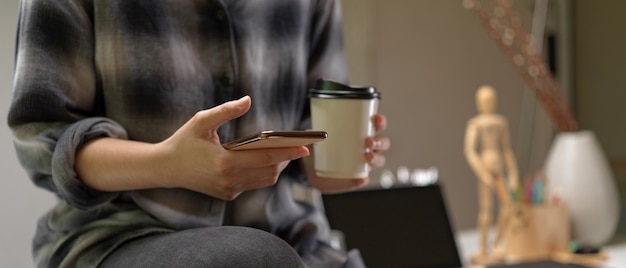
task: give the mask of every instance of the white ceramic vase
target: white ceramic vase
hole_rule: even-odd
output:
[[[564,132],[557,134],[547,157],[545,171],[549,180],[547,190],[550,197],[558,196],[567,206],[570,214],[573,239],[583,246],[594,247],[600,247],[607,243],[614,235],[619,219],[619,199],[613,175],[605,155],[593,132],[588,130],[572,132]]]

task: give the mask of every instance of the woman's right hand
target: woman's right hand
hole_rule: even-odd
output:
[[[228,102],[210,109],[198,112],[171,136],[162,142],[155,144],[111,138],[97,138],[88,142],[80,148],[76,158],[75,169],[79,176],[88,186],[101,191],[123,191],[156,188],[183,188],[206,194],[224,200],[232,200],[245,191],[269,186],[276,183],[278,176],[290,161],[308,155],[310,151],[304,146],[279,149],[265,149],[241,151],[229,151],[223,148],[216,130],[225,122],[240,117],[250,109],[251,99],[247,96],[237,100]]]
[[[227,121],[240,117],[249,110],[251,102],[250,97],[246,96],[238,100],[225,103],[210,109],[199,112],[168,139],[156,145],[162,153],[163,157],[161,170],[166,174],[165,186],[185,188],[226,200],[232,200],[245,191],[265,187],[275,184],[279,175],[289,162],[309,154],[308,149],[304,146],[280,149],[267,149],[236,151],[230,151],[223,148],[216,130]]]

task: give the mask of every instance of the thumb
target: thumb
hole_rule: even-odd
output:
[[[197,122],[195,125],[197,131],[203,132],[209,130],[215,130],[226,122],[237,118],[245,114],[250,109],[251,103],[251,98],[247,95],[237,100],[230,101],[209,109],[201,111],[196,114]]]

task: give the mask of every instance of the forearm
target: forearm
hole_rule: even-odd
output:
[[[111,138],[100,138],[87,142],[77,153],[75,165],[76,172],[84,183],[93,188],[102,191],[110,192],[164,187],[166,185],[165,181],[168,175],[164,166],[164,156],[159,150],[158,144],[154,144]]]
[[[481,181],[487,185],[491,185],[491,181],[489,172],[480,159],[479,155],[474,151],[468,148],[466,148],[465,153],[465,155],[470,167],[475,174],[478,178]]]
[[[492,179],[487,169],[481,159],[479,155],[475,149],[476,145],[477,133],[477,127],[475,122],[473,119],[468,122],[468,125],[466,129],[464,147],[464,153],[467,160],[472,170],[481,182],[490,187]]]

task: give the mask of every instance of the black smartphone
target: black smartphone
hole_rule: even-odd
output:
[[[327,132],[323,131],[263,131],[258,133],[223,144],[223,147],[229,150],[248,150],[255,149],[278,148],[305,146],[316,142],[323,141],[327,136]]]

